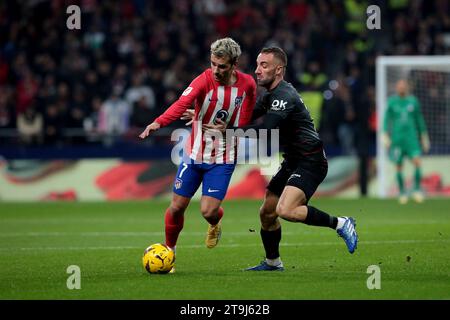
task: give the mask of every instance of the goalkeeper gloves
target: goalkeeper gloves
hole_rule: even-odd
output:
[[[425,133],[421,135],[421,140],[422,146],[424,153],[428,153],[430,149],[430,141],[428,136],[429,135]]]
[[[389,148],[391,144],[391,141],[389,135],[387,133],[383,133],[381,137],[381,138],[383,145],[387,148]]]

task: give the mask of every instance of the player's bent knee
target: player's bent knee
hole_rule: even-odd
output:
[[[265,206],[261,206],[259,210],[260,217],[264,217],[270,214],[270,211]]]
[[[185,208],[174,206],[170,206],[170,211],[172,214],[173,215],[183,215],[185,211]]]
[[[277,215],[275,211],[268,208],[262,207],[260,209],[259,215],[260,213],[260,220],[263,227],[264,228],[271,226],[276,220],[278,216]]]
[[[180,215],[184,214],[185,211],[187,207],[184,203],[172,202],[169,209],[173,216],[174,215]]]
[[[273,219],[277,217],[275,210],[275,207],[273,207],[261,206],[259,212],[261,220],[266,219]]]
[[[276,213],[279,217],[284,219],[289,220],[290,214],[292,212],[291,208],[281,203],[279,203],[276,208]]]
[[[218,216],[218,208],[201,208],[201,210],[200,210],[202,215],[205,219],[214,218]]]
[[[173,215],[183,215],[190,202],[190,198],[185,197],[174,194],[170,204],[169,209]]]

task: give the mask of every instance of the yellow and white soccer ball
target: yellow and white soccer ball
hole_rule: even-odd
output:
[[[143,256],[142,260],[144,268],[151,274],[162,274],[170,272],[174,265],[175,260],[175,256],[174,251],[165,245],[160,243],[158,243],[150,246],[145,250]]]

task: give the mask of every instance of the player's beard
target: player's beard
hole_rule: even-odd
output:
[[[257,81],[258,85],[268,89],[269,88],[270,88],[275,79],[275,77],[273,76],[271,77],[267,77],[263,79],[257,79]]]

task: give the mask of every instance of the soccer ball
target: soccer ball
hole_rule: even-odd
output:
[[[145,250],[143,256],[142,260],[144,268],[151,274],[162,274],[167,273],[173,268],[175,260],[175,256],[174,251],[169,248],[163,244],[158,243],[150,246]]]

